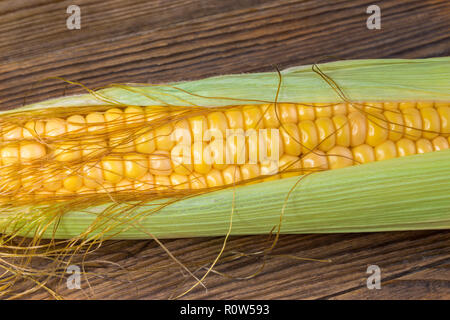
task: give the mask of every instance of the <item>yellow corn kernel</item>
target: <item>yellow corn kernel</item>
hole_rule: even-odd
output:
[[[122,110],[117,108],[113,108],[107,110],[104,114],[105,124],[106,122],[106,128],[109,133],[110,138],[109,141],[109,145],[112,147],[118,147],[112,150],[122,152],[132,152],[133,148],[123,146],[122,140],[126,139],[123,134],[119,133],[120,129],[124,126],[125,122],[124,121],[124,115]]]
[[[335,128],[333,122],[330,118],[326,118],[322,117],[315,120],[315,122],[319,139],[320,143],[319,141],[318,149],[323,151],[325,152],[329,150],[335,146],[336,144]]]
[[[109,135],[109,146],[113,148],[112,151],[117,152],[126,153],[135,151],[134,141],[132,141],[131,137],[129,132],[122,132],[122,128],[126,125],[124,112],[120,109],[116,108],[112,108],[107,110],[104,114],[105,127]],[[95,119],[95,117],[91,116],[91,122],[97,121],[101,122],[102,118]],[[98,117],[98,114],[95,116]],[[88,117],[85,118],[88,120]]]
[[[67,132],[76,133],[78,133],[85,132],[86,128],[86,121],[84,117],[80,115],[74,115],[67,118],[67,122],[66,124],[67,128]]]
[[[154,178],[155,186],[155,190],[158,191],[167,191],[171,189],[171,184],[170,180],[169,175],[155,175]]]
[[[109,143],[109,147],[111,147],[113,152],[126,153],[134,152],[135,151],[135,147],[133,137],[128,133],[117,133],[115,134],[111,134],[110,136]]]
[[[92,163],[88,163],[83,166],[83,184],[86,188],[93,189],[97,189],[101,188],[102,185],[104,180],[103,177],[103,170],[100,163],[90,162]]]
[[[258,149],[258,162],[264,162],[268,160],[279,160],[280,156],[284,153],[284,146],[282,141],[278,130],[274,129],[263,129],[258,131],[258,141],[257,145]],[[250,148],[249,149],[249,160],[251,159]]]
[[[295,125],[298,121],[297,110],[297,108],[295,104],[280,103],[281,104],[278,104],[279,113],[278,113],[280,121],[284,124],[289,123],[295,123]]]
[[[39,138],[44,136],[45,132],[45,122],[40,120],[32,120],[27,122],[24,126],[23,131],[23,137],[26,139],[36,137],[34,138]]]
[[[336,144],[342,146],[346,147],[350,146],[351,141],[350,128],[348,118],[342,114],[337,114],[339,115],[335,115],[332,119],[334,126],[336,129],[335,133],[336,139]]]
[[[436,101],[434,104],[434,105],[436,108],[445,107],[450,107],[450,103],[446,102]]]
[[[422,122],[421,115],[418,109],[414,108],[407,108],[402,110],[403,117],[405,126],[404,131],[406,138],[408,138],[414,140],[418,140],[422,135]]]
[[[112,109],[108,109],[104,114],[104,117],[108,131],[108,132],[112,132],[115,129],[123,125],[124,121],[124,115],[122,110],[118,108],[110,108]]]
[[[45,136],[49,137],[53,137],[65,134],[67,132],[66,123],[63,119],[57,118],[52,118],[54,119],[50,119],[45,122]]]
[[[98,189],[96,189],[96,192],[100,194],[108,194],[114,192],[115,190],[114,184],[104,181]]]
[[[167,107],[155,106],[146,106],[144,109],[146,120],[147,122],[151,122],[154,121],[159,122],[160,120],[165,119],[170,115],[168,111],[167,112]]]
[[[145,128],[140,130],[136,133],[137,136],[135,140],[135,147],[136,151],[142,153],[149,154],[153,153],[156,149],[156,146],[154,132],[155,131]]]
[[[260,135],[258,131],[254,130],[249,130],[247,131],[246,144],[246,150],[248,150],[248,163],[255,164],[259,162],[260,161],[259,146],[260,148]],[[262,140],[263,144],[266,140]],[[267,153],[267,146],[265,149]],[[263,138],[262,134],[261,138]]]
[[[54,192],[62,188],[62,180],[63,178],[61,173],[59,172],[47,172],[43,174],[42,179],[43,183],[42,186],[45,191]]]
[[[352,151],[353,157],[356,164],[362,164],[372,162],[376,160],[374,150],[372,146],[366,144],[362,144],[353,148]]]
[[[440,119],[441,135],[446,136],[450,135],[450,107],[448,106],[438,106],[437,109],[438,115],[439,113]]]
[[[424,108],[419,109],[422,119],[422,127],[424,131],[422,133],[423,137],[427,139],[432,139],[438,136],[438,135],[440,131],[440,119],[439,114],[436,109],[428,107]]]
[[[226,115],[222,112],[212,112],[207,115],[208,129],[209,133],[208,137],[206,137],[207,140],[212,139],[218,139],[222,140],[225,139],[226,135],[226,129],[228,129],[227,120]]]
[[[192,133],[192,137],[194,140],[194,142],[199,141],[203,141],[203,135],[206,130],[207,130],[208,126],[206,117],[201,115],[202,116],[197,116],[188,118],[188,119]]]
[[[277,161],[269,160],[271,161],[266,161],[260,164],[260,174],[266,176],[271,176],[276,175],[279,171],[279,162]],[[268,181],[273,179],[265,179],[265,181]],[[274,177],[277,178],[279,177]]]
[[[332,109],[333,111],[333,115],[347,115],[348,111],[347,109],[347,105],[344,103],[340,103],[333,105]]]
[[[244,164],[240,166],[241,175],[243,180],[247,180],[251,179],[256,178],[260,175],[260,166],[257,164]]]
[[[96,140],[92,140],[94,141],[83,141],[80,147],[81,149],[81,153],[82,157],[89,158],[93,158],[98,157],[104,154],[108,151],[107,149],[107,145],[106,141]]]
[[[171,151],[170,156],[172,163],[173,171],[178,174],[183,175],[187,175],[193,172],[193,162],[192,158],[191,145],[177,144]]]
[[[132,179],[138,179],[145,175],[148,171],[149,161],[146,156],[138,154],[128,154],[123,156],[124,162],[124,174],[126,178]]]
[[[172,134],[174,130],[173,126],[169,123],[159,127],[155,129],[155,137],[156,149],[159,150],[166,151],[170,151],[173,147],[175,144],[175,142],[172,137]]]
[[[306,105],[298,104],[297,106],[297,110],[298,120],[301,121],[309,120],[311,121],[315,120],[315,111],[313,106],[311,105]]]
[[[118,192],[133,191],[134,187],[134,182],[127,179],[122,179],[116,184],[115,185],[115,191]]]
[[[143,108],[138,106],[129,106],[131,107],[127,107],[124,111],[124,119],[127,124],[132,125],[138,124],[143,122],[146,120],[145,113]]]
[[[252,129],[258,129],[263,128],[264,125],[263,118],[261,110],[258,106],[244,106],[242,109],[243,116],[244,120],[244,128],[245,130]]]
[[[170,180],[171,184],[174,189],[189,189],[190,187],[188,176],[188,175],[173,173],[174,174],[170,175]]]
[[[374,147],[380,144],[388,139],[389,132],[387,127],[386,120],[382,113],[373,113],[367,116],[367,134],[365,143]]]
[[[187,119],[180,119],[182,120],[177,120],[174,124],[174,129],[172,133],[171,139],[176,143],[174,144],[182,144],[191,145],[193,141],[193,137],[191,136],[191,132],[189,122]],[[226,118],[225,121],[226,123]]]
[[[104,179],[108,182],[115,184],[119,182],[123,178],[124,174],[124,168],[123,161],[121,158],[112,156],[107,156],[102,159],[101,164],[103,169],[103,173]]]
[[[407,109],[414,108],[416,107],[416,103],[414,102],[407,101],[405,102],[401,102],[398,104],[398,108],[403,111]]]
[[[56,147],[54,151],[54,156],[57,161],[65,162],[68,161],[73,161],[81,158],[82,154],[79,143],[77,142],[67,142],[63,143],[60,143],[56,144]]]
[[[416,149],[416,145],[414,141],[413,141],[409,139],[403,138],[396,142],[397,152],[397,156],[401,157],[415,154],[417,153]]]
[[[226,144],[225,140],[221,140],[217,139],[213,141],[207,146],[207,150],[209,150],[211,158],[213,168],[220,170],[224,170],[227,166],[225,156],[226,158],[225,149]]]
[[[395,112],[399,112],[399,106],[397,102],[384,102],[383,105],[384,109],[390,111]]]
[[[210,150],[205,142],[199,141],[193,143],[192,148],[192,158],[194,170],[198,173],[202,174],[206,174],[207,173],[211,170],[212,166],[212,160]]]
[[[335,146],[327,152],[328,163],[330,169],[335,169],[347,167],[353,165],[353,156],[352,152],[349,148],[340,146]]]
[[[449,144],[446,138],[439,136],[432,140],[433,147],[435,151],[437,151],[444,150],[449,148]]]
[[[301,153],[305,154],[316,148],[319,142],[318,134],[317,131],[316,126],[313,121],[309,120],[305,120],[307,121],[302,121],[298,124],[300,135],[300,140],[302,148],[302,152]]]
[[[286,178],[294,176],[298,176],[301,172],[302,169],[301,164],[301,159],[298,157],[285,154],[280,158],[279,163],[279,171],[282,172],[281,176],[282,178]]]
[[[418,101],[416,104],[416,108],[420,109],[425,108],[432,108],[434,105],[434,103],[430,101]]]
[[[302,157],[302,169],[303,167],[305,173],[327,170],[328,168],[328,162],[326,156],[324,152],[320,150],[313,150],[313,151],[307,154]]]
[[[171,157],[169,153],[165,151],[161,151],[159,150],[154,153],[150,155],[149,156],[149,163],[148,168],[151,174],[156,175],[158,175],[167,176],[171,174],[173,170],[171,162]]]
[[[277,128],[281,125],[279,120],[280,118],[276,111],[275,106],[274,104],[266,104],[268,105],[263,105],[262,104],[261,109],[263,116],[263,123],[265,128]],[[277,106],[277,110],[279,108],[278,104]]]
[[[240,170],[239,166],[235,165],[230,165],[222,171],[223,178],[224,182],[226,185],[230,185],[239,183],[242,179]]]
[[[366,118],[361,112],[357,111],[355,112],[351,112],[348,116],[350,128],[351,138],[351,146],[354,147],[360,145],[364,143],[367,135],[367,123]]]
[[[226,141],[226,153],[225,158],[227,164],[243,164],[247,162],[249,158],[249,151],[246,145],[247,145],[245,134],[242,129],[234,129],[234,132],[229,132]]]
[[[19,147],[14,145],[9,145],[7,146],[2,148],[0,151],[1,158],[3,165],[9,165],[16,164],[20,162],[20,156]]]
[[[68,173],[72,175],[69,175],[63,179],[63,188],[71,192],[75,192],[79,190],[83,185],[83,181],[82,177],[76,174],[74,174]]]
[[[224,181],[222,175],[220,171],[216,169],[211,169],[206,175],[206,180],[208,187],[215,187],[224,185]]]
[[[3,129],[3,136],[2,138],[6,141],[11,141],[18,140],[22,139],[23,135],[23,128],[15,125],[11,125],[13,126],[9,126]]]
[[[383,103],[377,102],[368,102],[364,103],[364,111],[368,113],[376,113],[374,114],[382,113],[384,108]]]
[[[34,160],[43,158],[46,154],[46,150],[45,147],[41,144],[34,142],[25,142],[20,144],[20,158],[21,162],[25,163],[30,162]]]
[[[281,136],[283,144],[283,148],[284,152],[289,155],[298,156],[301,154],[300,133],[297,125],[293,123],[286,123],[281,126],[280,131]]]
[[[348,103],[347,106],[348,114],[355,113],[362,113],[362,112],[364,109],[364,104],[359,103],[355,102],[357,103]]]
[[[244,119],[243,114],[239,108],[235,108],[237,109],[233,109],[227,110],[225,111],[225,115],[227,118],[227,122],[230,129],[243,129],[244,127]]]
[[[433,150],[433,145],[429,140],[421,138],[422,139],[417,140],[416,143],[416,147],[417,153],[421,154],[423,153],[432,152]]]
[[[403,137],[404,133],[404,122],[402,113],[397,110],[398,111],[385,111],[384,114],[385,117],[389,127],[389,132],[388,139],[393,141],[397,141]]]
[[[206,180],[204,176],[198,173],[195,172],[190,175],[189,176],[190,185],[192,189],[202,189],[207,187],[207,185]]]
[[[314,104],[315,116],[317,118],[326,117],[328,118],[332,117],[333,109],[332,111],[333,104],[327,103],[316,103]]]
[[[134,181],[134,186],[136,190],[143,191],[150,191],[154,189],[155,184],[154,177],[152,174],[148,173],[142,177]]]
[[[395,143],[392,141],[388,140],[383,143],[375,147],[375,157],[377,161],[385,160],[397,157],[397,149]]]
[[[86,115],[86,121],[87,131],[90,132],[94,132],[99,133],[104,130],[106,129],[106,123],[105,119],[104,114],[103,114],[99,112],[93,112]]]

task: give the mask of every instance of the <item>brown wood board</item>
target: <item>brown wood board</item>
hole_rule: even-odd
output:
[[[381,30],[368,30],[366,9],[373,1],[277,1],[251,0],[203,1],[189,0],[157,1],[87,1],[2,0],[0,6],[0,108],[8,109],[49,98],[84,92],[80,88],[46,78],[58,76],[95,88],[111,83],[134,82],[148,82],[155,83],[197,79],[222,74],[267,71],[326,60],[373,58],[421,58],[450,55],[450,1],[378,1],[381,11]],[[219,273],[211,273],[205,281],[206,290],[200,286],[185,297],[193,299],[450,299],[450,231],[418,231],[364,234],[301,235],[283,235],[272,255],[267,258],[263,270],[248,280],[235,279],[254,274],[265,261],[261,256],[245,257],[232,261],[220,261],[216,269]],[[82,290],[68,290],[63,283],[52,283],[63,297],[73,299],[166,299],[192,285],[193,280],[180,270],[152,240],[136,241],[106,241],[95,257],[97,263],[88,267],[93,274],[82,280]],[[219,251],[223,238],[198,238],[163,241],[175,256],[200,276]],[[267,236],[231,237],[226,252],[255,252],[267,246]],[[368,290],[366,286],[366,268],[372,264],[380,265],[382,273],[382,290]],[[81,7],[81,30],[68,30],[66,7],[75,3]],[[31,299],[51,298],[44,290],[24,296]],[[296,260],[286,255],[305,258],[328,259],[332,262]]]

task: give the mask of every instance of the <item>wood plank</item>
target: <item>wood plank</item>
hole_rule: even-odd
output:
[[[366,9],[373,1],[316,1],[220,0],[129,1],[113,0],[100,2],[92,0],[76,1],[82,11],[82,30],[67,30],[65,23],[67,2],[42,0],[23,1],[4,0],[0,4],[0,108],[6,109],[66,94],[82,93],[82,89],[54,80],[44,80],[49,77],[60,76],[94,88],[115,82],[148,82],[155,83],[188,80],[229,73],[273,71],[275,65],[281,68],[313,63],[325,58],[329,60],[369,58],[421,58],[450,55],[450,3],[446,1],[381,1],[382,30],[366,29]],[[208,290],[198,287],[185,297],[192,299],[423,299],[427,298],[448,299],[450,295],[449,283],[450,231],[420,231],[370,234],[283,235],[261,272],[248,280],[231,279],[219,274],[210,274],[204,282]],[[188,288],[194,282],[151,240],[136,241],[107,241],[89,260],[89,276],[82,280],[82,290],[68,290],[64,282],[52,281],[50,286],[67,298],[130,299],[165,299]],[[164,240],[169,250],[199,277],[220,249],[223,238]],[[235,277],[250,276],[260,268],[265,258],[258,256],[219,262],[216,271]],[[227,246],[226,256],[238,251],[247,253],[260,251],[267,246],[267,236],[232,237]],[[382,290],[368,290],[366,286],[366,269],[369,264],[378,264],[382,271]],[[285,255],[317,259],[331,259],[331,263],[296,260]],[[32,299],[52,298],[44,290],[25,296]],[[17,284],[18,291],[23,290],[29,284]]]

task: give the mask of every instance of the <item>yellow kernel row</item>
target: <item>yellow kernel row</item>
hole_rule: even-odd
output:
[[[450,142],[450,105],[445,103],[413,102],[346,104],[283,104],[251,105],[215,110],[202,114],[180,118],[181,111],[156,112],[154,107],[113,108],[105,111],[67,117],[28,121],[23,124],[3,126],[0,150],[0,169],[7,173],[2,176],[11,177],[0,183],[0,194],[6,195],[37,192],[61,194],[124,191],[134,188],[140,191],[189,188],[197,189],[227,185],[264,176],[280,174],[284,177],[311,171],[340,168],[355,164],[447,149]],[[245,137],[240,140],[230,135],[229,129],[239,130]],[[44,173],[41,179],[27,172]],[[28,167],[40,160],[34,172]],[[52,164],[53,174],[46,170],[48,164]],[[188,154],[190,161],[185,161]]]

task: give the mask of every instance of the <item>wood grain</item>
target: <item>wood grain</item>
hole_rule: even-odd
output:
[[[6,109],[66,94],[81,93],[82,89],[46,78],[57,76],[80,82],[92,88],[115,82],[149,82],[154,83],[196,79],[220,74],[265,71],[316,62],[325,58],[329,60],[369,58],[423,58],[450,55],[450,3],[446,1],[377,1],[382,13],[381,30],[367,30],[366,25],[366,9],[373,1],[294,1],[240,0],[92,1],[3,0],[0,4],[0,108]],[[264,259],[261,255],[249,256],[230,261],[221,260],[216,269],[204,282],[207,288],[198,287],[185,297],[193,299],[450,299],[450,231],[422,231],[389,233],[282,236],[272,255]],[[137,241],[108,241],[96,252],[87,268],[90,275],[82,280],[82,290],[67,290],[64,282],[53,281],[51,286],[68,299],[165,299],[190,287],[194,280],[181,271],[152,240]],[[203,238],[163,241],[169,250],[199,277],[221,248],[223,238]],[[267,236],[232,237],[227,245],[226,256],[236,252],[258,252],[267,246]],[[366,286],[366,269],[369,264],[379,265],[382,271],[382,290],[368,290]],[[76,3],[82,10],[81,30],[67,30],[66,25],[66,7]],[[41,290],[25,297],[31,299],[51,299],[47,292]],[[298,260],[290,256],[332,260],[328,262]],[[235,279],[253,275],[247,280]],[[254,275],[265,262],[263,270]]]

